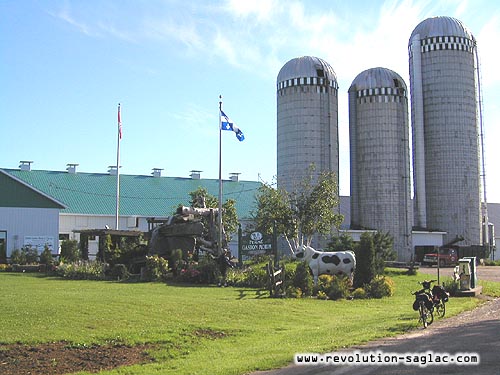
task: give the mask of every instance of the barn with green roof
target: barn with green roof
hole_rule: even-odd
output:
[[[30,165],[17,169],[2,169],[5,173],[64,205],[60,210],[59,219],[59,239],[79,239],[75,230],[110,228],[115,228],[116,202],[116,173],[88,173],[76,171],[76,165],[70,165],[66,171],[33,170]],[[189,205],[190,198],[189,193],[203,187],[213,196],[218,196],[219,186],[219,179],[202,179],[199,172],[195,171],[188,177],[163,177],[157,169],[153,175],[134,175],[120,174],[119,229],[126,230],[148,231],[148,218],[162,219],[171,216],[179,205]],[[231,179],[223,180],[223,201],[234,199],[239,221],[249,220],[256,204],[255,197],[261,183],[253,181],[243,181],[232,175]]]

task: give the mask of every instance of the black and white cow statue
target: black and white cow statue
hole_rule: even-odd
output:
[[[304,261],[308,264],[313,274],[314,282],[317,285],[318,276],[323,274],[338,275],[345,275],[352,280],[356,264],[355,254],[351,251],[326,252],[318,251],[309,246],[302,245],[295,253],[295,257]]]

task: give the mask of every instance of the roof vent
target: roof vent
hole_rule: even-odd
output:
[[[20,163],[19,167],[21,171],[30,171],[31,169],[31,164],[34,162],[32,161],[20,161]]]
[[[117,173],[117,167],[114,165],[110,166],[108,166],[108,173],[111,175],[115,175],[116,177]]]
[[[76,174],[76,167],[80,165],[78,164],[68,163],[66,169],[68,173],[72,174]]]
[[[161,171],[164,169],[160,168],[152,168],[153,172],[151,173],[153,176],[154,177],[161,177]]]
[[[191,170],[193,171],[189,171],[191,172],[190,176],[192,179],[199,180],[201,177],[201,172],[203,171],[195,170]]]
[[[236,182],[240,181],[239,180],[239,175],[242,173],[230,173],[230,177],[229,177],[231,181]]]

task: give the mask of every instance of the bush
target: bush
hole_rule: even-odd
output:
[[[251,266],[247,266],[242,268],[233,268],[228,270],[226,278],[227,283],[235,286],[256,288],[265,289],[268,287],[268,277],[265,265],[261,264],[252,264]]]
[[[82,280],[104,280],[104,273],[103,271],[105,266],[102,262],[98,261],[77,261],[79,262],[67,263],[61,263],[58,267],[56,271],[58,275],[64,278]]]
[[[442,285],[447,292],[452,296],[456,295],[456,294],[459,289],[459,281],[456,281],[452,278],[450,278],[450,279],[443,282]]]
[[[330,287],[328,291],[328,298],[334,300],[346,298],[349,294],[350,289],[352,284],[349,278],[344,276],[333,276],[333,280]]]
[[[21,251],[24,252],[26,261],[26,264],[34,264],[38,262],[38,252],[36,248],[29,246],[24,246]]]
[[[51,250],[46,246],[43,252],[41,253],[40,258],[40,262],[41,264],[50,265],[54,264],[54,258],[53,258]]]
[[[191,277],[191,282],[197,282],[206,284],[210,284],[217,283],[221,275],[220,270],[216,261],[208,257],[203,257],[197,265],[191,272],[190,279]]]
[[[371,281],[366,287],[367,294],[371,297],[374,298],[391,297],[394,293],[394,283],[392,279],[388,277],[384,276],[378,276]]]
[[[146,268],[145,275],[141,278],[151,281],[166,280],[168,271],[168,261],[165,259],[156,255],[154,256],[146,256]]]
[[[115,279],[121,280],[125,280],[129,278],[130,274],[124,264],[115,264],[111,269],[110,276],[114,278]]]
[[[61,261],[68,263],[75,262],[81,259],[81,253],[76,240],[63,240],[61,244],[61,248],[60,257]]]
[[[366,291],[362,288],[358,288],[354,290],[352,295],[354,299],[364,299],[368,297]]]
[[[302,262],[297,265],[294,276],[293,281],[293,287],[301,289],[303,295],[308,296],[312,295],[313,289],[313,278],[309,270],[309,266],[304,262]]]
[[[355,253],[356,257],[356,269],[354,275],[354,286],[357,288],[369,283],[374,279],[376,273],[375,260],[375,251],[373,239],[371,233],[366,232],[361,235],[361,239],[359,244],[357,245]]]
[[[334,281],[334,276],[326,274],[320,276],[319,275],[317,284],[313,287],[313,295],[317,295],[319,292],[323,293],[327,296],[329,292]]]
[[[0,263],[0,272],[8,272],[12,270],[11,266],[8,264],[6,264]]]
[[[22,264],[26,264],[26,258],[25,253],[18,249],[15,249],[11,254],[10,260],[12,264],[16,264],[20,265]]]
[[[317,296],[318,299],[324,300],[328,299],[328,295],[324,292],[322,291],[318,291]]]
[[[291,298],[301,298],[303,295],[302,289],[291,286],[290,285],[287,289],[286,287],[285,293],[286,297]]]
[[[12,252],[11,257],[11,263],[14,264],[24,265],[29,264],[33,264],[38,262],[38,252],[36,248],[32,248],[31,246],[24,246],[21,250],[17,249]]]

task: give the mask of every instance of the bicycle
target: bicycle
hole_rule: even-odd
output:
[[[449,295],[441,285],[434,285],[431,291],[431,284],[438,280],[426,280],[420,283],[424,288],[412,294],[416,296],[416,300],[413,305],[415,311],[419,310],[420,315],[420,319],[425,327],[433,322],[433,317],[434,308],[438,317],[444,317],[446,310],[446,303],[449,299]],[[432,317],[429,320],[429,311]],[[422,307],[424,304],[425,310]]]
[[[424,328],[426,328],[432,323],[434,319],[433,312],[433,303],[429,296],[424,292],[418,291],[411,294],[415,295],[415,301],[413,304],[413,308],[415,311],[419,310],[419,323],[422,323]]]
[[[431,291],[432,299],[434,307],[436,311],[436,313],[440,318],[444,317],[446,310],[446,302],[448,302],[449,298],[449,294],[442,286],[438,285],[434,285]],[[432,282],[434,281],[429,281]]]

